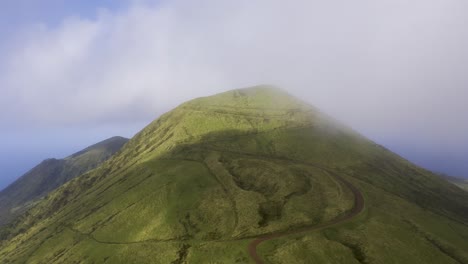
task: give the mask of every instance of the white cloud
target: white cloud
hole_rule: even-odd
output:
[[[7,59],[0,63],[0,86],[5,95],[0,100],[4,120],[50,124],[84,123],[136,120],[147,120],[185,100],[227,89],[262,83],[275,83],[304,98],[362,131],[384,138],[412,137],[422,145],[427,144],[438,145],[437,140],[447,139],[439,145],[468,143],[468,107],[464,100],[468,97],[468,58],[467,3],[459,0],[405,0],[311,1],[248,0],[230,1],[201,0],[197,1],[167,1],[157,5],[149,5],[147,1],[137,1],[127,10],[113,13],[103,10],[94,21],[78,17],[66,19],[58,28],[36,25],[29,28],[8,52]]]

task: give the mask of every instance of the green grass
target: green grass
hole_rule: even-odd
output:
[[[365,210],[350,221],[320,230],[285,236],[262,243],[257,250],[268,263],[466,263],[467,255],[465,251],[468,237],[468,194],[427,171],[417,167],[334,121],[322,113],[275,88],[256,87],[193,100],[164,115],[139,133],[118,154],[98,168],[67,183],[35,206],[12,225],[0,247],[0,257],[3,263],[173,263],[252,263],[246,249],[249,242],[259,235],[290,231],[331,221],[348,213],[353,207],[353,193],[333,175],[338,174],[361,190],[365,198]]]

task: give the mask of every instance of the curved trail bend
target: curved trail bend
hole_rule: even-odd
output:
[[[266,234],[256,237],[248,246],[248,252],[251,258],[258,264],[264,264],[264,262],[258,254],[257,249],[258,245],[266,241],[275,239],[287,236],[326,228],[349,221],[363,211],[364,207],[364,198],[360,190],[343,177],[332,171],[330,169],[314,163],[300,161],[283,157],[276,157],[272,156],[255,154],[244,152],[226,150],[210,148],[200,148],[203,150],[225,152],[245,156],[253,156],[257,158],[259,157],[265,159],[280,161],[285,161],[313,167],[325,171],[342,183],[351,191],[354,197],[354,206],[347,214],[336,218],[330,221],[316,225],[308,226],[288,231],[280,231],[268,234]]]
[[[348,181],[339,175],[328,171],[330,173],[350,189],[354,196],[354,205],[351,211],[347,214],[343,216],[334,219],[328,222],[312,226],[306,227],[291,231],[280,232],[276,233],[269,234],[258,237],[254,240],[248,245],[248,251],[251,258],[258,264],[264,264],[264,262],[258,254],[257,249],[258,245],[266,241],[275,239],[287,236],[321,229],[330,227],[350,220],[360,213],[364,208],[364,199],[362,194],[358,188],[357,188]]]

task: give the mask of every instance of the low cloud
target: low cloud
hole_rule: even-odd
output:
[[[440,147],[459,149],[468,147],[468,73],[468,33],[466,29],[468,4],[464,1],[454,0],[305,1],[253,0],[228,1],[203,0],[195,2],[183,1],[166,1],[156,4],[145,1],[135,1],[128,9],[112,12],[102,9],[94,20],[71,16],[58,26],[32,25],[13,38],[0,64],[0,86],[4,94],[0,99],[1,121],[5,123],[47,125],[85,124],[150,120],[185,100],[229,89],[264,83],[279,85],[381,142],[408,142],[434,150]]]

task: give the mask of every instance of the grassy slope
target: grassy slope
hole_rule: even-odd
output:
[[[89,147],[65,159],[49,159],[44,161],[10,185],[0,193],[0,224],[6,224],[37,202],[42,197],[71,179],[97,167],[103,162],[108,159],[119,150],[129,140],[121,137],[113,137]]]
[[[266,242],[258,248],[266,260],[275,263],[466,263],[468,258],[464,250],[468,240],[468,194],[424,170],[417,167],[333,121],[316,110],[273,88],[256,87],[245,90],[238,90],[191,101],[164,115],[146,128],[127,144],[122,152],[95,170],[76,178],[60,188],[17,221],[9,239],[0,248],[0,258],[6,263],[72,263],[81,261],[103,263],[250,263],[246,245],[255,236],[327,222],[349,211],[353,206],[351,192],[331,175],[315,165],[323,167],[346,178],[362,191],[366,198],[365,211],[349,223],[315,232],[296,235]]]

